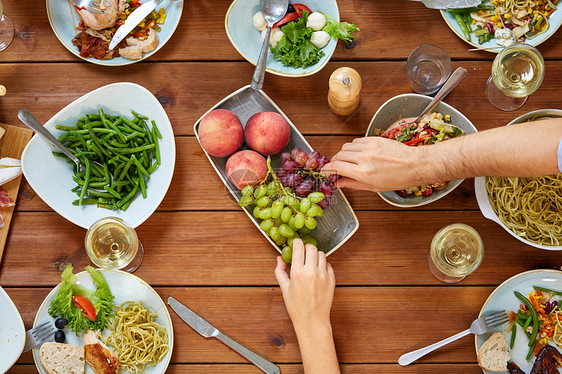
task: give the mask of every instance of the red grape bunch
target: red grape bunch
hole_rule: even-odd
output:
[[[281,168],[276,173],[283,186],[291,188],[299,197],[306,197],[313,192],[322,192],[324,195],[324,199],[317,203],[323,210],[329,207],[329,199],[332,195],[335,188],[335,183],[340,176],[336,174],[325,175],[320,173],[321,169],[331,160],[327,157],[322,155],[316,151],[308,153],[295,146],[290,152],[284,152],[280,154],[281,164]]]

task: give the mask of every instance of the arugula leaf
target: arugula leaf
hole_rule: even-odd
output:
[[[55,298],[51,301],[48,312],[52,317],[63,317],[67,319],[69,324],[66,326],[76,333],[81,332],[85,332],[89,329],[98,330],[103,330],[107,325],[108,321],[113,315],[113,296],[105,279],[99,271],[90,266],[86,266],[86,269],[90,275],[96,287],[96,290],[89,290],[81,286],[76,284],[76,277],[73,273],[73,266],[67,265],[61,276],[61,281],[58,293]],[[96,311],[96,321],[91,321],[84,316],[80,309],[75,306],[72,300],[72,295],[83,296],[89,299]]]
[[[336,39],[341,39],[348,43],[357,36],[353,33],[360,30],[356,25],[345,22],[339,22],[333,17],[326,13],[321,12],[326,19],[326,24],[322,30],[326,32]]]
[[[271,48],[274,59],[281,61],[284,65],[299,68],[304,68],[316,64],[325,54],[314,46],[310,40],[313,30],[311,27],[306,27],[308,12],[304,11],[302,17],[285,25],[281,29],[284,35],[275,47]]]

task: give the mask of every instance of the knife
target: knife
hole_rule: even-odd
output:
[[[151,0],[143,4],[132,12],[125,21],[125,23],[118,28],[110,42],[108,50],[112,50],[144,19],[164,0]]]
[[[212,337],[216,338],[244,357],[266,373],[271,374],[279,374],[280,370],[278,366],[266,360],[260,356],[241,345],[222,333],[194,312],[172,297],[168,297],[168,303],[181,319],[202,336],[206,338]]]
[[[410,0],[413,1],[418,1],[423,2],[426,7],[433,9],[452,9],[467,8],[476,6],[481,4],[483,0]]]

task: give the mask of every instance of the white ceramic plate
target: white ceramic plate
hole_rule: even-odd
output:
[[[163,108],[154,95],[142,86],[132,83],[123,82],[107,85],[90,92],[66,106],[48,121],[45,126],[56,138],[64,133],[54,127],[58,124],[74,126],[79,118],[89,113],[97,113],[99,107],[103,107],[105,112],[113,115],[120,114],[132,119],[131,110],[145,115],[155,121],[163,137],[159,141],[161,156],[161,165],[155,169],[147,183],[147,198],[138,195],[126,211],[98,208],[94,205],[75,206],[71,203],[78,196],[70,190],[76,186],[72,179],[73,174],[72,167],[65,160],[52,155],[52,151],[56,149],[36,133],[23,151],[22,160],[23,173],[30,185],[43,201],[62,216],[80,227],[87,229],[98,219],[109,216],[118,216],[134,228],[144,222],[156,209],[163,199],[170,185],[175,165],[175,140],[171,124]]]
[[[72,39],[79,33],[76,29],[80,21],[80,17],[73,7],[71,0],[46,0],[47,13],[51,27],[59,40],[71,53],[82,59],[95,64],[110,66],[121,66],[131,64],[145,59],[151,56],[164,46],[171,37],[179,23],[183,9],[183,0],[176,1],[164,0],[156,9],[164,8],[167,15],[165,22],[158,33],[159,43],[155,50],[143,54],[142,58],[138,60],[129,60],[122,57],[117,57],[110,60],[101,60],[94,58],[87,58],[81,57],[77,47],[72,44]]]
[[[520,302],[513,293],[517,291],[526,296],[533,288],[533,286],[540,286],[551,289],[562,291],[562,272],[554,270],[532,270],[515,275],[500,285],[493,291],[484,304],[480,312],[479,317],[486,313],[501,310],[518,312]],[[525,360],[528,350],[528,339],[522,331],[521,327],[517,325],[516,341],[514,347],[511,351],[511,361],[517,364],[525,373],[529,373],[534,361],[533,357],[530,362]],[[475,335],[475,346],[477,354],[482,344],[487,340],[490,334]],[[512,332],[508,332],[509,324],[504,324],[495,331],[502,331],[509,345]],[[557,346],[552,341],[550,345]],[[558,351],[562,351],[558,346]],[[500,373],[509,373],[506,371]]]
[[[397,121],[406,118],[417,117],[427,106],[433,98],[425,95],[415,94],[400,94],[386,101],[377,111],[374,115],[370,123],[365,136],[375,136],[375,129],[384,130]],[[429,196],[414,196],[402,197],[394,191],[388,191],[377,193],[381,198],[388,203],[394,206],[405,208],[411,208],[426,205],[438,200],[451,192],[463,182],[463,178],[458,180],[453,180],[440,190],[434,192]],[[441,102],[430,112],[437,112],[442,114],[451,116],[451,124],[461,128],[467,134],[478,132],[476,127],[459,111],[445,102]]]
[[[103,275],[109,286],[111,291],[115,298],[114,302],[117,306],[126,301],[132,300],[137,302],[142,301],[143,306],[151,311],[158,314],[157,322],[165,327],[168,335],[168,340],[169,350],[165,357],[154,367],[147,365],[145,370],[146,374],[156,374],[165,373],[170,361],[173,349],[174,336],[172,322],[166,306],[164,302],[151,286],[136,276],[122,271],[108,270],[102,270],[98,269]],[[54,321],[53,317],[48,314],[49,304],[55,297],[60,286],[57,286],[49,293],[41,305],[34,320],[34,326],[38,325],[47,321]],[[90,289],[95,289],[90,274],[84,271],[77,274],[77,284]],[[78,346],[83,346],[83,334],[77,335],[65,329],[66,337],[66,343]],[[44,374],[48,374],[40,363],[39,354],[40,347],[33,348],[33,357],[39,373]],[[88,365],[86,365],[86,374],[94,374],[93,369]],[[104,332],[104,336],[110,333],[107,328]]]
[[[0,286],[0,348],[0,372],[4,373],[15,363],[22,353],[25,343],[25,328],[21,317],[15,305],[5,291]]]
[[[261,10],[261,0],[234,0],[227,12],[225,20],[225,28],[228,37],[234,47],[246,60],[255,65],[262,45],[261,34],[253,25],[252,18],[254,14]],[[331,37],[330,42],[321,50],[325,55],[315,64],[306,68],[299,68],[287,67],[280,62],[273,59],[273,56],[269,51],[266,64],[266,71],[277,75],[289,77],[299,77],[311,75],[319,71],[327,64],[334,52],[338,41]],[[305,0],[301,1],[291,1],[291,3],[301,3],[308,6],[313,11],[320,11],[330,15],[339,21],[339,12],[337,4],[335,0]]]
[[[441,9],[441,14],[444,20],[454,33],[469,44],[477,48],[485,50],[490,52],[497,53],[501,50],[495,39],[496,38],[482,44],[478,44],[478,40],[472,33],[470,42],[466,39],[457,21],[455,20],[453,15]],[[530,39],[526,39],[526,43],[535,46],[537,46],[545,41],[553,35],[558,29],[562,23],[562,12],[559,10],[555,10],[549,18],[550,26],[544,33],[538,35],[534,38]],[[491,1],[487,0],[482,3],[488,5],[489,5]],[[472,30],[476,27],[472,26]]]
[[[492,207],[486,185],[486,177],[478,177],[474,179],[475,189],[475,194],[478,205],[484,217],[493,221],[498,224],[511,235],[520,241],[528,245],[538,248],[548,250],[562,250],[562,246],[554,246],[542,245],[528,240],[523,237],[518,235],[504,224],[499,218]],[[562,110],[556,109],[543,109],[530,112],[519,117],[510,122],[508,125],[530,121],[542,117],[562,117]]]

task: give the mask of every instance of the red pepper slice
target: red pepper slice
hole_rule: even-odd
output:
[[[307,5],[301,4],[293,4],[295,11],[301,18],[302,16],[303,11],[307,11],[309,14],[312,13],[311,9],[306,6]]]
[[[409,146],[413,146],[431,137],[431,135],[425,135],[427,136],[419,137],[414,137],[412,140],[402,143]]]
[[[273,28],[281,26],[296,19],[300,17],[300,16],[298,13],[294,12],[293,13],[289,13],[284,16],[280,21],[276,22],[273,26]]]
[[[96,313],[94,308],[91,302],[86,298],[82,296],[72,296],[72,300],[75,306],[81,310],[85,317],[92,321],[96,321]]]

